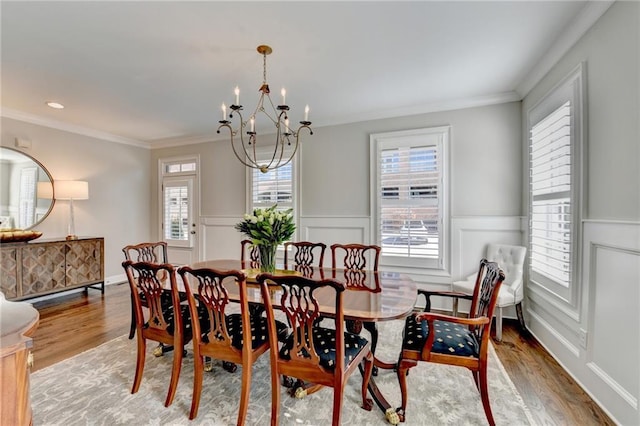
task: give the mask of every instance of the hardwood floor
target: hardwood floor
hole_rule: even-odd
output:
[[[615,425],[608,417],[557,363],[533,337],[520,335],[515,321],[505,320],[502,343],[493,341],[497,354],[532,414],[537,425]],[[122,335],[128,333],[130,322],[130,306],[129,289],[126,284],[106,285],[105,296],[96,291],[68,293],[49,300],[33,303],[40,313],[40,324],[34,336],[34,371],[44,368]]]

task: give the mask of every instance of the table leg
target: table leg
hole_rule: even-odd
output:
[[[348,320],[346,322],[348,331],[359,334],[363,327],[371,333],[371,350],[374,356],[374,371],[368,385],[368,389],[373,399],[381,410],[385,413],[385,417],[390,424],[395,425],[399,423],[400,419],[395,408],[391,406],[377,386],[374,376],[377,376],[377,368],[387,369],[391,369],[395,370],[397,366],[397,362],[390,363],[382,361],[375,357],[375,351],[378,339],[378,331],[376,322],[367,322]],[[362,362],[359,366],[360,373],[364,378],[364,368]]]

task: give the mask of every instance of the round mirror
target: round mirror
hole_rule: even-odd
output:
[[[0,147],[0,229],[29,229],[35,227],[47,217],[54,205],[53,192],[53,180],[51,175],[42,164],[30,156],[20,151],[5,147]]]

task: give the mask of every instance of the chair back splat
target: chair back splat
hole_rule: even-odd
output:
[[[312,383],[296,390],[296,396],[301,397],[319,390],[323,386],[333,387],[334,393],[332,425],[340,425],[340,416],[343,397],[344,385],[349,376],[357,369],[361,361],[365,360],[365,372],[361,388],[363,404],[363,408],[370,410],[372,406],[371,400],[367,398],[367,387],[373,365],[373,361],[369,342],[356,334],[345,332],[342,302],[345,286],[339,282],[331,279],[314,280],[299,276],[280,276],[268,274],[259,274],[257,280],[260,285],[269,327],[269,337],[271,346],[275,348],[278,340],[273,308],[274,304],[280,307],[286,316],[291,328],[291,332],[279,351],[272,350],[270,355],[272,378],[272,408],[271,425],[279,424],[280,378],[281,374]],[[332,292],[336,297],[330,313],[335,315],[335,328],[325,328],[317,321],[320,317],[320,307],[315,296],[316,292]]]
[[[168,263],[167,248],[167,242],[150,242],[124,246],[122,250],[125,256],[125,260],[130,260],[136,262],[163,263]]]
[[[322,268],[323,266],[326,247],[325,243],[316,243],[304,241],[300,242],[288,242],[284,243],[284,268],[287,269],[291,268],[303,274],[303,276],[309,277],[313,276],[314,267]],[[293,254],[292,263],[290,260],[291,254]]]
[[[368,269],[373,271],[377,271],[378,267],[381,248],[376,245],[350,244],[334,244],[331,246],[332,258],[332,268],[342,268],[352,270],[363,270]],[[373,256],[371,267],[367,267],[367,260],[369,256]]]
[[[258,246],[254,245],[251,240],[247,239],[241,241],[241,261],[244,268],[249,269],[253,269],[260,268],[261,264],[260,257],[260,252]]]

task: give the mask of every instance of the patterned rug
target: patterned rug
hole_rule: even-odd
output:
[[[35,425],[234,425],[237,419],[238,397],[241,386],[241,366],[234,374],[223,370],[220,362],[215,362],[213,371],[205,374],[198,417],[193,421],[188,421],[193,383],[193,356],[189,347],[183,366],[175,400],[169,408],[164,407],[170,374],[172,354],[157,358],[150,353],[156,344],[149,342],[144,374],[140,390],[135,394],[130,393],[135,369],[136,341],[123,336],[31,375],[31,398]],[[411,370],[408,378],[409,398],[405,425],[487,425],[486,418],[470,372],[464,368],[422,363]],[[529,412],[491,347],[488,372],[490,399],[497,425],[533,425]],[[281,425],[326,425],[331,423],[332,409],[332,389],[324,389],[303,399],[295,399],[281,392]],[[247,425],[269,425],[271,396],[269,358],[267,353],[254,365]],[[356,372],[347,382],[342,410],[342,422],[346,425],[381,425],[388,424],[376,404],[371,412],[360,409],[360,394],[361,376]],[[392,321],[379,324],[380,340],[377,352],[381,359],[390,361],[397,359],[403,321]],[[395,372],[381,369],[375,381],[393,406],[400,406],[400,392]]]

